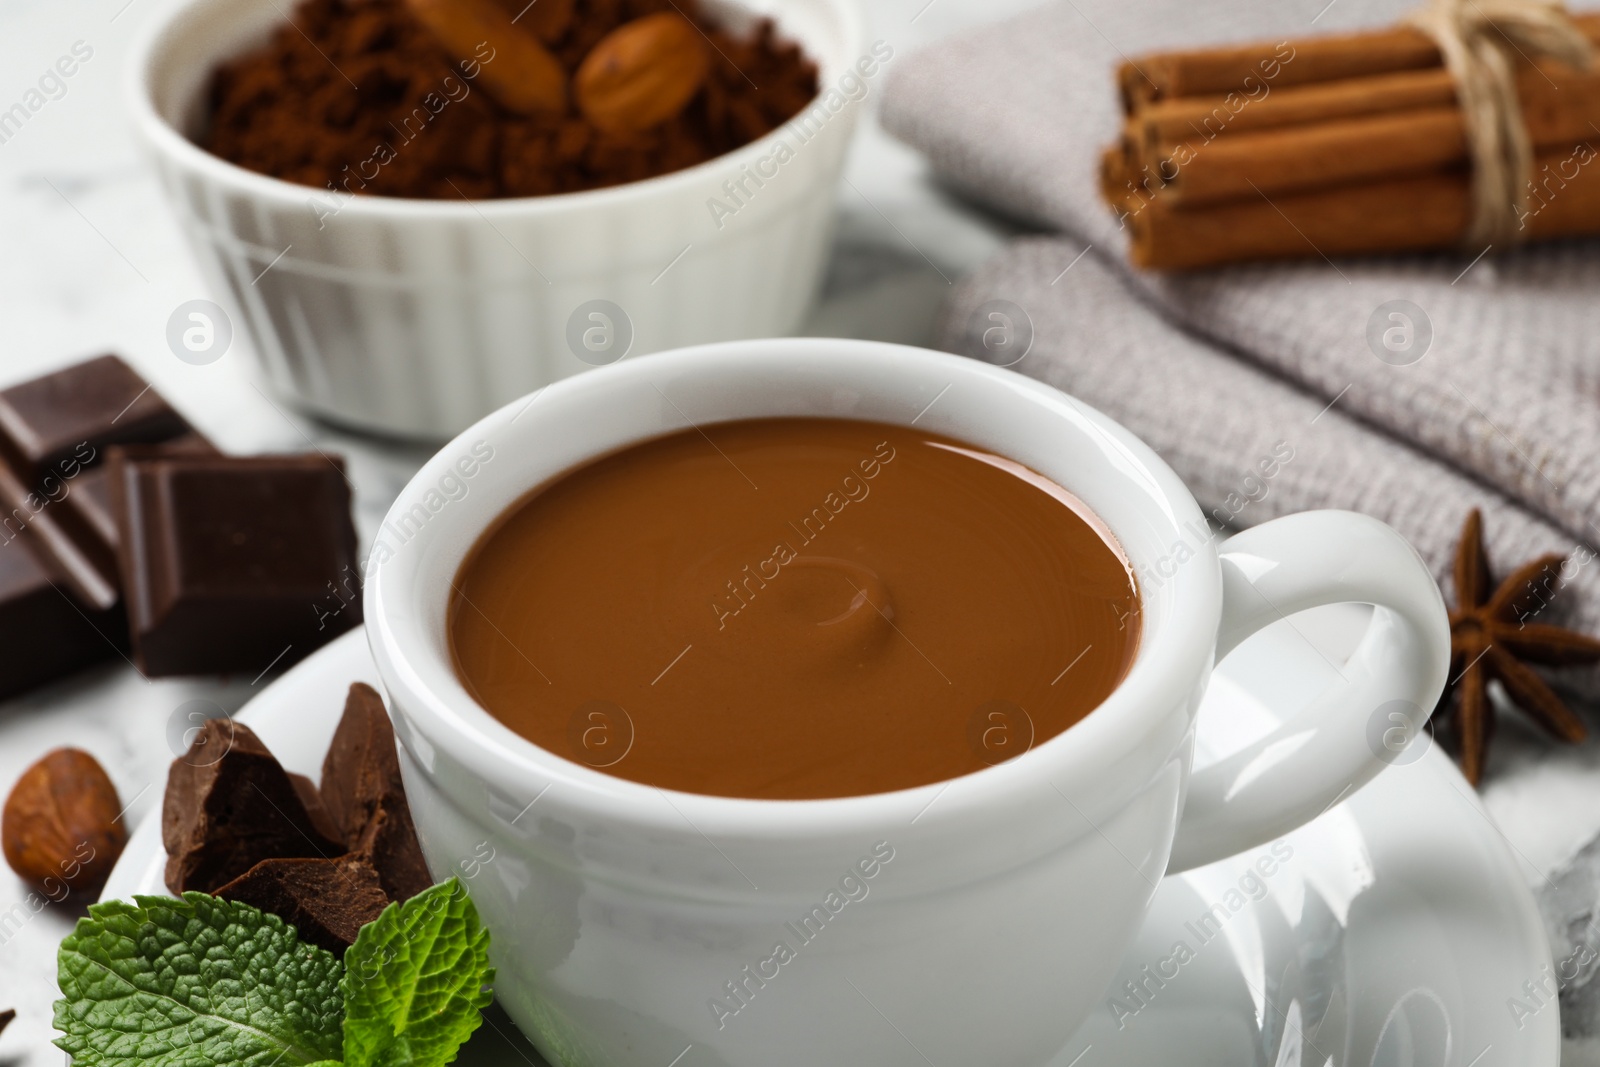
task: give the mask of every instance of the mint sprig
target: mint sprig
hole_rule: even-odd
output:
[[[58,980],[64,997],[55,1004],[56,1043],[80,1067],[328,1067],[441,1067],[454,1061],[460,1046],[479,1026],[494,973],[487,963],[488,937],[464,888],[453,878],[400,904],[392,904],[362,930],[342,961],[322,948],[304,943],[283,920],[247,905],[193,892],[176,899],[150,896],[93,905],[58,950]]]
[[[363,927],[345,957],[344,998],[344,1061],[347,1067],[424,1067],[451,1062],[459,1048],[481,1024],[481,1012],[493,998],[486,988],[494,976],[487,959],[489,934],[481,925],[469,895],[454,878],[398,907],[390,906],[377,919]]]
[[[181,900],[149,896],[94,905],[62,944],[58,953],[59,983],[65,998],[56,1003],[54,1023],[64,1036],[55,1042],[81,1067],[116,1067],[139,1064],[235,1064],[247,1067],[303,1065],[340,1057],[341,963],[331,952],[305,944],[283,920],[243,905],[191,891]]]

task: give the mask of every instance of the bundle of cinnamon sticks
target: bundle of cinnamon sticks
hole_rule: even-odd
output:
[[[1124,63],[1118,74],[1125,120],[1122,139],[1103,154],[1102,193],[1130,229],[1132,260],[1144,268],[1181,270],[1236,262],[1457,247],[1470,222],[1472,180],[1466,129],[1453,82],[1431,37],[1411,27],[1380,31],[1147,56]],[[1553,60],[1517,60],[1517,96],[1536,158],[1519,224],[1529,240],[1600,231],[1600,119],[1600,62],[1583,72]],[[1573,17],[1580,32],[1600,46],[1600,14]]]

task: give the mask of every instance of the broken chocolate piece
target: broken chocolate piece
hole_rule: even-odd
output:
[[[115,355],[103,355],[0,391],[0,453],[30,490],[43,488],[47,476],[70,481],[82,468],[96,462],[108,444],[165,441],[189,431],[187,422],[135,371]]]
[[[336,591],[354,585],[359,571],[349,489],[341,467],[320,455],[240,457],[140,453],[115,449],[110,458],[110,495],[120,535],[119,558],[135,661],[147,676],[189,673],[262,672],[270,666],[287,666],[361,621],[360,598],[339,596]]]
[[[342,716],[323,761],[321,790],[325,806],[347,843],[354,849],[382,799],[402,786],[392,731],[381,697],[371,686],[356,681],[349,688]]]
[[[417,839],[402,781],[394,732],[380,695],[369,686],[358,682],[350,687],[343,715],[323,763],[321,793],[328,812],[342,832],[346,846],[353,852],[370,857],[391,900],[403,901],[433,885]]]
[[[6,1028],[16,1017],[16,1011],[13,1009],[8,1009],[0,1012],[0,1033],[3,1033]]]
[[[398,802],[387,801],[378,809],[372,823],[362,837],[362,853],[374,866],[391,900],[401,903],[435,884],[421,850],[413,821],[402,797]]]
[[[288,776],[297,795],[306,809],[308,815],[321,836],[331,841],[340,841],[343,837],[342,831],[328,813],[317,785],[309,777],[288,771]]]
[[[269,859],[261,861],[244,874],[215,890],[215,895],[247,904],[278,916],[296,929],[301,939],[340,955],[353,943],[362,926],[376,919],[389,902],[375,871],[362,857],[347,856],[331,859]]]
[[[268,858],[334,858],[346,852],[342,843],[324,837],[303,804],[291,778],[256,735],[244,725],[227,718],[210,720],[200,727],[187,753],[171,763],[165,794],[162,821],[163,842],[169,855],[164,880],[173,893],[195,890],[211,892]]]
[[[126,632],[120,608],[104,611],[75,602],[66,591],[55,586],[43,562],[35,556],[32,546],[21,538],[0,541],[0,700],[117,654],[117,643]]]

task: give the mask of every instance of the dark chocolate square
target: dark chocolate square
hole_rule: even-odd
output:
[[[349,489],[341,466],[320,455],[237,457],[193,455],[142,456],[133,450],[110,457],[110,495],[119,530],[119,559],[136,662],[146,674],[257,672],[291,663],[362,621],[360,599],[352,594],[359,571]]]
[[[103,355],[0,391],[0,452],[30,489],[39,488],[46,477],[73,478],[81,467],[97,463],[107,445],[168,440],[189,430],[187,422],[140,376],[116,355]]]
[[[75,543],[97,560],[103,557],[107,562],[107,572],[114,576],[118,573],[119,535],[111,498],[109,465],[103,464],[82,471],[66,485],[66,495],[60,499],[56,517]],[[113,446],[106,451],[106,456],[119,452],[129,452],[142,459],[171,455],[220,455],[214,445],[198,432],[191,431],[179,437],[156,444],[129,446]]]
[[[0,541],[0,699],[5,699],[60,676],[96,663],[116,653],[114,642],[125,630],[119,611],[99,612],[74,602],[65,591],[54,586],[45,567],[20,537]]]
[[[115,442],[165,441],[160,447],[182,452],[215,452],[209,442],[193,431],[148,384],[119,359],[107,355],[0,391],[0,547],[23,555],[0,563],[6,577],[0,595],[0,695],[9,695],[102,659],[128,646],[117,555],[117,527],[111,510],[107,471],[101,462]]]
[[[108,547],[114,558],[118,537],[115,518],[111,505],[108,468],[101,466],[82,472],[70,485],[70,490],[65,502],[67,511],[71,511],[74,528],[81,528],[85,538]]]
[[[62,520],[69,514],[64,502],[70,497],[74,482],[57,482],[54,496],[28,490],[13,470],[0,462],[0,541],[27,543],[53,581],[72,594],[77,602],[98,613],[116,609],[121,599],[111,547],[88,537],[80,540]]]

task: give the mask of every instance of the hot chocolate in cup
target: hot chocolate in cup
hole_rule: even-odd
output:
[[[1449,631],[1439,591],[1417,554],[1386,525],[1350,512],[1291,515],[1222,540],[1175,474],[1135,436],[1073,397],[1004,369],[918,349],[856,341],[785,339],[690,348],[626,362],[554,385],[488,416],[439,452],[400,494],[372,549],[365,592],[369,635],[404,749],[402,765],[424,851],[436,877],[461,876],[491,931],[499,1000],[551,1063],[661,1067],[684,1055],[729,1067],[814,1067],[816,1063],[1046,1065],[1098,1002],[1164,874],[1266,844],[1360,787],[1394,757],[1368,740],[1369,723],[1384,707],[1432,708],[1447,676]],[[860,796],[775,801],[680,792],[630,780],[525,740],[476,703],[455,670],[446,618],[463,561],[500,517],[532,491],[595,458],[678,430],[738,420],[799,416],[911,425],[1011,459],[1067,489],[1105,523],[1139,578],[1138,648],[1120,684],[1081,721],[1014,758],[946,781]],[[1295,612],[1338,601],[1375,604],[1371,626],[1335,686],[1269,736],[1198,774],[1190,772],[1195,714],[1214,662],[1259,629]]]

